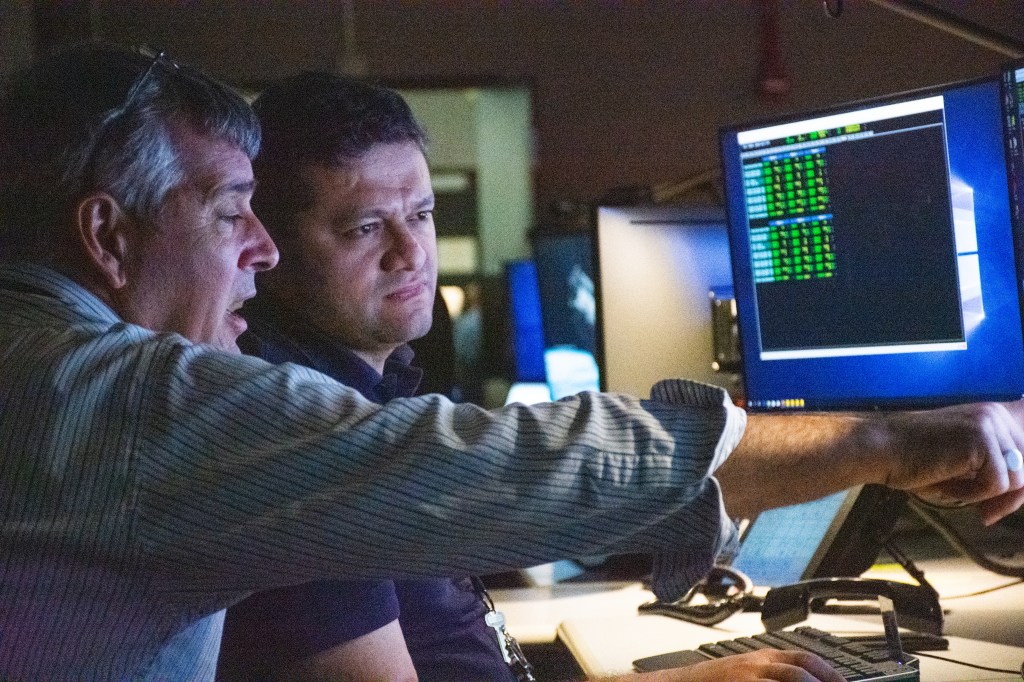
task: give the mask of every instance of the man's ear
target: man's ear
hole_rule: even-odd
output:
[[[79,241],[87,262],[94,269],[94,274],[112,290],[117,290],[125,286],[128,280],[127,263],[131,241],[131,232],[135,227],[134,221],[125,213],[116,199],[105,193],[99,192],[87,196],[78,203],[76,215],[76,225]]]

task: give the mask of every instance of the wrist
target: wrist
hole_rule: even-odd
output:
[[[864,482],[885,485],[890,483],[899,447],[901,429],[897,418],[888,414],[872,414],[857,417],[858,421],[852,441],[856,449],[855,456],[862,461]]]

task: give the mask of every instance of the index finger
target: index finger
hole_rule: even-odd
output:
[[[978,509],[983,521],[984,525],[989,526],[1021,508],[1024,503],[1024,489],[1018,489],[997,497],[984,501],[978,505]]]

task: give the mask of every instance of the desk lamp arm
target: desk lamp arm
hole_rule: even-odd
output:
[[[875,5],[976,44],[1010,58],[1017,59],[1024,57],[1024,44],[1005,35],[932,6],[919,0],[868,0]],[[822,0],[823,7],[828,17],[839,18],[843,11],[843,0]]]

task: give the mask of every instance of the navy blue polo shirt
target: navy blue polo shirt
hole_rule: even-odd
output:
[[[323,581],[258,593],[227,610],[217,679],[260,680],[286,665],[338,646],[398,619],[420,682],[451,680],[515,680],[502,657],[494,630],[484,625],[485,605],[476,593],[469,577],[387,581],[351,580]],[[250,329],[238,342],[243,351],[275,363],[291,361],[316,369],[359,391],[365,398],[381,403],[396,397],[414,396],[423,373],[411,364],[413,352],[407,345],[396,350],[386,362],[383,376],[346,348],[321,337],[314,337],[262,305],[245,311]]]

